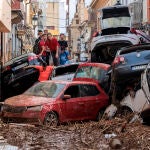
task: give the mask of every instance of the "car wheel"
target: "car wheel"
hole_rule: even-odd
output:
[[[58,124],[58,117],[56,113],[54,112],[51,112],[47,113],[45,117],[44,124],[47,126],[57,126]]]
[[[96,120],[99,121],[103,118],[104,110],[100,110],[98,113]]]

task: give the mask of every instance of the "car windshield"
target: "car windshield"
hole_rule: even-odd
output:
[[[106,72],[106,71],[98,67],[92,66],[85,66],[83,67],[82,67],[78,69],[76,74],[74,78],[90,78],[98,80],[100,82],[101,82]]]
[[[102,29],[112,28],[121,27],[130,27],[130,17],[113,17],[115,18],[111,18],[103,19],[102,22]]]
[[[54,98],[58,96],[65,86],[65,84],[58,83],[52,82],[44,83],[46,82],[42,82],[37,84],[36,84],[27,90],[24,94],[27,95],[38,96],[47,97]]]

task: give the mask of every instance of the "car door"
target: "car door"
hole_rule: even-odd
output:
[[[88,119],[95,119],[95,116],[96,118],[98,111],[99,113],[99,109],[103,106],[102,104],[102,100],[99,95],[100,95],[100,92],[95,85],[89,84],[82,84],[81,86],[80,84],[81,98],[83,101],[85,107],[86,117]]]
[[[64,108],[64,113],[62,114],[65,114],[65,118],[62,118],[66,121],[77,120],[82,120],[85,116],[85,111],[84,113],[85,107],[83,100],[82,98],[81,100],[80,93],[80,89],[79,85],[72,85],[70,86],[65,90],[64,95],[71,95],[71,98],[67,99],[68,100],[63,100],[64,102],[63,106],[64,105],[65,105]]]

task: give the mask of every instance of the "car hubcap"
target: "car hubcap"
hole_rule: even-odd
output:
[[[46,121],[45,122],[47,126],[56,126],[58,122],[56,114],[52,113],[49,113],[46,118]]]

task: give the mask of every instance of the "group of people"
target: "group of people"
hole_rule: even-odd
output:
[[[68,45],[66,39],[65,41],[65,36],[62,32],[60,35],[60,37],[59,41],[50,33],[43,33],[42,29],[41,31],[40,29],[38,32],[38,39],[36,39],[35,44],[33,47],[33,52],[38,55],[42,57],[42,59],[48,64],[46,65],[51,65],[50,62],[53,62],[53,65],[57,66],[59,65],[63,65],[69,63],[70,58],[71,59],[68,49]]]

